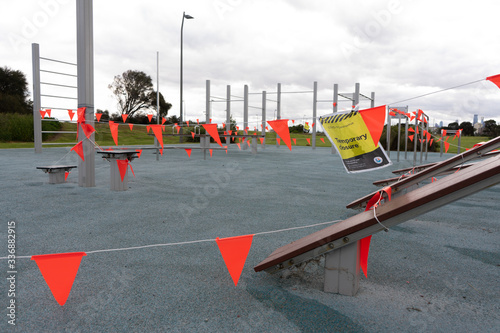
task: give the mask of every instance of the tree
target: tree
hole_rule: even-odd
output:
[[[108,86],[112,91],[117,99],[120,114],[126,114],[130,117],[134,117],[135,114],[141,111],[156,110],[156,93],[153,88],[152,80],[150,76],[141,71],[128,70],[121,75],[115,76],[113,83]],[[166,102],[160,93],[160,114],[166,116],[172,104]]]
[[[453,123],[449,123],[446,129],[453,130],[457,130],[459,129],[459,125],[458,122],[451,122]]]
[[[29,94],[28,85],[25,74],[18,70],[13,70],[7,67],[0,68],[0,113],[13,113],[28,114],[32,112],[32,103],[29,99]]]
[[[468,136],[473,136],[475,131],[475,129],[471,122],[463,122],[459,124],[459,129],[462,129],[462,131],[461,135]]]
[[[483,134],[490,137],[495,137],[500,135],[500,126],[496,124],[496,121],[494,120],[488,120],[484,122],[484,129]]]

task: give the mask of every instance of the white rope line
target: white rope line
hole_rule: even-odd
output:
[[[379,224],[383,227],[385,232],[388,232],[389,230],[386,226],[381,223],[376,215],[376,209],[374,206],[373,210],[374,214],[374,217]]]
[[[121,248],[107,249],[88,251],[76,251],[79,252],[85,252],[86,254],[90,254],[108,252],[112,252],[141,249],[157,247],[174,246],[180,245],[193,244],[207,242],[212,242],[216,239],[205,239],[203,240],[198,240],[179,242],[158,244],[154,244],[138,246]],[[342,220],[332,221],[319,223],[311,225],[295,227],[271,231],[262,232],[253,234],[254,235],[261,235],[282,232],[293,230],[308,228],[317,226],[322,225],[336,223]],[[33,256],[15,256],[15,259],[29,259]],[[7,257],[0,257],[0,260],[5,260],[10,259]]]

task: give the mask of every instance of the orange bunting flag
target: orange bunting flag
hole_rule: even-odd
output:
[[[408,138],[409,138],[411,142],[413,142],[414,136],[415,135],[409,135]]]
[[[176,127],[177,131],[177,134],[179,134],[180,130],[181,127],[177,125]]]
[[[126,174],[129,162],[128,159],[123,159],[125,160],[116,160],[120,175],[122,183],[124,180],[124,178]]]
[[[391,116],[396,116],[396,113],[392,111],[390,111],[389,114]]]
[[[431,147],[433,142],[433,137],[429,142],[429,147]]]
[[[267,122],[279,136],[287,146],[292,151],[290,134],[288,126],[288,119],[280,119],[278,120],[267,121]]]
[[[427,141],[430,141],[431,139],[431,133],[429,132],[426,133]]]
[[[246,141],[249,147],[250,147],[251,143],[250,140],[248,140]]]
[[[276,140],[278,144],[279,146],[281,142],[281,139],[280,138],[276,138]]]
[[[82,123],[85,122],[85,115],[86,107],[81,107],[77,109],[77,121],[78,123]]]
[[[81,122],[81,126],[84,133],[87,138],[91,138],[90,137],[95,131],[95,130],[90,124],[82,123]]]
[[[306,138],[307,141],[309,145],[311,145],[310,138]]]
[[[44,119],[45,115],[46,115],[46,111],[44,111],[40,110],[40,114],[42,119]]]
[[[198,126],[199,124],[199,119],[196,119]]]
[[[125,122],[126,122],[127,117],[128,119],[128,114],[123,114],[121,115],[124,123]]]
[[[240,143],[236,143],[239,149],[241,150],[241,148]]]
[[[127,124],[129,125],[130,130],[133,130],[133,124],[131,123]]]
[[[324,143],[325,143],[324,138],[320,138],[320,140]]]
[[[292,118],[291,122],[292,120],[292,124],[294,124],[294,120]]]
[[[66,302],[71,290],[74,280],[75,279],[83,256],[87,256],[85,252],[74,252],[72,253],[64,253],[56,254],[38,255],[32,256],[31,259],[35,261],[45,281],[49,287],[55,299],[59,305],[63,306]]]
[[[190,158],[192,150],[193,149],[186,148],[185,150],[189,158]]]
[[[188,120],[186,121],[187,127],[189,127],[189,121]]]
[[[153,131],[154,134],[156,138],[160,144],[163,150],[164,145],[163,144],[163,138],[161,125],[150,125],[150,127]]]
[[[363,119],[369,131],[373,141],[375,147],[377,147],[384,128],[385,117],[386,107],[385,105],[377,107],[368,109],[358,110]]]
[[[295,146],[296,144],[296,138],[291,139],[293,140]]]
[[[408,132],[413,132],[414,134],[415,130],[411,127],[409,129],[408,127]]]
[[[142,153],[142,149],[138,149],[136,150],[138,153],[137,158],[140,158]]]
[[[160,151],[160,155],[163,155],[163,148],[161,148]]]
[[[165,125],[161,125],[162,131],[165,132]]]
[[[75,113],[70,109],[68,111],[69,118],[70,116],[70,121],[72,121]]]
[[[148,114],[147,117],[150,123],[152,120],[153,115],[152,114]]]
[[[222,148],[222,144],[218,133],[217,127],[217,124],[202,124],[203,128],[205,128],[206,132],[209,133],[209,134]]]
[[[499,87],[500,89],[500,74],[492,76],[486,78],[486,80],[487,80],[493,83]]]
[[[195,137],[195,132],[193,132],[191,131],[192,138],[194,139]]]
[[[447,134],[447,130],[443,129],[441,133],[442,136],[446,136]]]
[[[148,125],[146,126],[147,132],[148,134],[150,130],[150,125]]]
[[[236,126],[236,129],[239,130],[239,126]]]
[[[212,157],[213,151],[213,149],[209,149],[210,157]]]
[[[232,130],[229,130],[227,131],[229,135],[232,135]]]
[[[70,172],[66,171],[65,174],[65,180],[66,182],[69,175]]]
[[[164,125],[164,123],[168,120],[164,117],[162,117],[162,123],[160,124]]]
[[[116,146],[118,146],[118,128],[119,124],[114,122],[115,121],[109,121],[109,125],[113,140],[114,140]]]
[[[73,150],[79,155],[83,162],[84,161],[85,161],[84,157],[83,146],[82,148],[83,141],[80,141],[74,146],[70,149],[70,151],[74,151]]]
[[[95,116],[98,122],[100,122],[101,116],[102,118],[102,113],[96,113]]]
[[[444,143],[445,147],[445,153],[447,153],[450,145],[451,144],[445,141]]]
[[[51,117],[51,109],[46,109],[46,113],[48,117]]]
[[[246,259],[250,250],[254,234],[250,235],[241,236],[225,238],[221,239],[217,237],[216,242],[220,251],[227,268],[233,281],[236,287],[238,282],[245,264]]]
[[[263,144],[264,138],[259,138],[261,145]]]

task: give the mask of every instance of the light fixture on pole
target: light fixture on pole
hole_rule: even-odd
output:
[[[195,18],[189,15],[188,15],[183,12],[182,22],[181,27],[181,36],[180,57],[180,126],[181,124],[180,132],[181,136],[179,141],[182,142],[182,137],[183,131],[182,133],[183,112],[183,31],[184,19],[193,19]]]

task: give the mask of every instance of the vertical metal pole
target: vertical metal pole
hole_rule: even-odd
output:
[[[33,81],[33,113],[34,135],[34,143],[35,153],[42,153],[42,128],[40,111],[41,107],[40,76],[40,65],[39,44],[32,43],[32,59]]]
[[[389,107],[387,107],[387,112],[386,116],[387,118],[386,133],[386,152],[388,156],[389,158],[390,156],[390,149],[391,131],[391,116],[389,113]]]
[[[281,119],[281,83],[278,83],[277,88],[277,119]],[[265,129],[265,121],[263,121],[262,126],[263,129]],[[278,148],[279,146],[277,140],[276,141],[276,147]],[[277,137],[279,137],[277,133]]]
[[[157,107],[156,105],[157,111],[157,124],[160,124],[160,109],[159,104],[160,106],[159,97],[159,53],[157,50]],[[159,161],[159,142],[155,135],[154,138],[154,142],[156,149],[156,160]]]
[[[227,85],[226,102],[226,132],[230,130],[231,130],[231,86],[229,85]],[[229,146],[231,139],[229,135],[227,136],[226,137],[226,145],[228,145]]]
[[[355,86],[354,100],[353,102],[354,104],[353,108],[354,108],[359,105],[360,88],[360,83],[356,83]]]
[[[397,145],[397,160],[399,163],[400,153],[400,144],[401,122],[401,113],[398,113],[398,128]]]
[[[338,84],[334,84],[333,89],[333,113],[338,112]]]
[[[209,124],[210,120],[210,99],[211,91],[210,93],[211,87],[211,85],[210,80],[206,80],[206,120],[205,118],[206,124]]]
[[[409,119],[406,115],[405,117],[405,149],[405,161],[407,158],[408,140],[408,129],[409,125],[408,121]]]
[[[418,137],[419,137],[417,133],[416,132],[418,129],[418,118],[419,117],[415,116],[415,128],[414,143],[414,154],[413,165],[415,168],[416,164],[417,149]]]
[[[262,94],[262,123],[263,133],[265,133],[266,114],[266,99],[267,95],[266,91],[263,91]],[[263,146],[265,146],[265,139],[264,137]],[[256,136],[255,138],[254,136],[253,140],[257,140]]]
[[[179,106],[180,122],[180,131],[179,142],[182,143],[183,141],[182,131],[183,115],[183,28],[185,15],[184,11],[183,14],[181,26],[181,31],[180,52],[180,102]]]
[[[93,39],[93,0],[79,0],[76,7],[77,13],[77,65],[78,87],[78,107],[85,107],[85,123],[94,126],[94,82]],[[83,132],[80,128],[78,140],[83,142],[82,144],[85,158],[85,162],[79,159],[78,170],[79,186],[86,187],[95,187],[95,150],[94,145],[95,137],[94,132],[91,136],[89,141]]]
[[[248,107],[249,109],[248,102],[249,96],[248,85],[244,85],[244,103],[243,126],[243,130],[245,130],[248,125]],[[245,145],[244,144],[242,149],[245,150],[247,146]]]
[[[375,92],[371,92],[371,108],[374,108],[375,106]]]
[[[458,141],[457,154],[460,154],[461,152],[461,136],[462,138],[461,132],[458,138]]]
[[[442,157],[443,153],[443,142],[444,140],[443,131],[441,128],[441,133],[440,148],[440,157]]]
[[[312,149],[315,149],[316,147],[316,127],[317,107],[317,89],[318,89],[317,85],[317,81],[314,81],[313,88],[313,115],[312,120],[313,124],[312,133]]]
[[[425,152],[425,161],[427,161],[428,157],[428,151],[430,140],[428,143],[426,139]],[[427,117],[427,124],[423,126],[427,127],[426,128],[426,131],[429,132],[429,125],[430,119],[431,118]],[[426,137],[427,139],[427,136]]]
[[[420,151],[420,164],[422,164],[423,157],[424,145],[425,140],[424,139],[424,135],[425,125],[423,121],[421,121],[421,127],[420,134],[421,140],[419,140],[421,144]],[[425,116],[424,114],[423,116]]]

